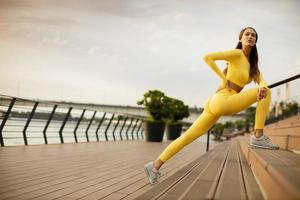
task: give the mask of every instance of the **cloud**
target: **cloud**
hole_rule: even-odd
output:
[[[278,1],[268,2],[255,0],[245,7],[245,1],[235,1],[225,2],[214,0],[209,2],[193,0],[181,1],[114,0],[110,1],[100,0],[79,0],[75,3],[70,0],[51,0],[40,1],[30,0],[16,1],[0,0],[0,32],[1,36],[0,55],[1,62],[0,67],[2,74],[16,74],[22,82],[22,73],[39,82],[53,82],[63,85],[65,93],[64,97],[77,98],[75,93],[66,93],[74,89],[74,84],[79,82],[77,89],[85,92],[85,99],[95,99],[93,92],[102,91],[110,98],[96,98],[106,103],[131,104],[138,94],[142,94],[146,89],[159,88],[178,98],[184,99],[191,105],[197,104],[204,101],[209,95],[213,94],[219,82],[218,78],[202,60],[202,56],[208,52],[224,50],[234,48],[240,30],[245,26],[251,25],[258,29],[260,38],[258,43],[261,68],[266,79],[271,83],[287,77],[283,77],[282,69],[289,74],[297,73],[300,65],[298,48],[300,29],[297,25],[300,19],[295,0],[287,2]],[[28,87],[34,82],[27,81]],[[3,84],[0,88],[9,86]],[[219,63],[220,68],[225,67]],[[84,90],[89,87],[89,92]],[[118,96],[121,91],[122,95]]]

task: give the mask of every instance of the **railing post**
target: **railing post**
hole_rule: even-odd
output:
[[[62,132],[69,117],[72,109],[72,107],[70,107],[65,118],[59,131],[60,139],[61,143],[63,144],[64,143],[63,134]]]
[[[129,130],[131,126],[134,119],[135,118],[131,118],[130,124],[127,129],[126,132],[126,136],[127,140],[129,140],[128,133]]]
[[[93,121],[97,111],[94,111],[94,113],[89,123],[85,133],[86,135],[87,142],[89,142],[88,131],[92,123],[92,121]]]
[[[121,140],[123,140],[122,133],[123,130],[126,124],[127,119],[128,121],[128,116],[126,116],[126,117],[121,128],[119,132]]]
[[[16,98],[12,98],[12,99],[8,108],[7,112],[6,112],[0,127],[0,142],[2,147],[6,146],[4,145],[4,141],[2,132],[7,120],[8,119],[14,104],[16,100]]]
[[[144,133],[143,135],[144,129],[142,129],[141,134],[143,140],[144,138]]]
[[[141,129],[140,134],[142,139],[144,139],[144,133],[143,135],[144,130],[143,126],[145,121],[143,120],[142,119],[141,125]]]
[[[105,135],[106,141],[108,141],[108,139],[107,132],[110,126],[115,114],[113,114],[106,128],[104,133]]]
[[[131,132],[132,138],[134,141],[134,135],[133,134],[139,120],[140,119],[137,119],[135,124]],[[137,139],[138,139],[138,138],[137,137]]]
[[[23,137],[25,145],[28,145],[27,137],[26,132],[28,127],[35,112],[37,105],[38,107],[39,102],[35,102],[35,103],[31,112],[24,127],[23,132]]]
[[[80,117],[78,121],[77,122],[76,126],[73,132],[74,138],[76,143],[78,143],[77,135],[77,131],[83,117],[85,113],[86,109],[83,109],[83,112],[82,112]]]
[[[138,134],[141,127],[143,123],[143,120],[141,120],[141,122],[139,126],[138,127],[137,132],[136,130],[137,139],[139,139],[139,135]]]
[[[55,111],[57,107],[57,105],[54,105],[54,106],[48,120],[47,121],[43,131],[43,133],[45,144],[48,144],[47,136],[46,132],[51,121],[54,115]]]
[[[100,121],[96,130],[96,136],[98,143],[99,141],[99,139],[98,132],[105,118],[106,114],[106,111],[103,115],[101,120]]]
[[[209,129],[207,133],[207,143],[206,152],[210,151],[209,150],[209,145],[210,137],[210,133],[211,129]]]
[[[119,124],[120,120],[122,117],[123,116],[119,116],[118,119],[118,120],[113,130],[113,134],[112,132],[114,141],[116,140],[115,137],[115,131],[117,128]]]

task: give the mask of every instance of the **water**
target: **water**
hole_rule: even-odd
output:
[[[27,119],[23,118],[9,118],[7,121],[2,133],[3,133],[4,142],[5,146],[24,145],[23,132]],[[121,140],[122,135],[123,140],[127,140],[126,133],[127,131],[128,139],[130,140],[140,138],[138,139],[142,139],[141,135],[142,127],[137,134],[137,132],[140,122],[137,124],[135,129],[133,130],[135,124],[135,120],[129,128],[130,120],[127,121],[123,129],[121,135],[120,132],[124,121],[120,121],[116,129],[115,128],[117,120],[113,120],[107,132],[107,136],[109,141],[113,141],[113,130],[115,129],[115,140]],[[27,139],[29,145],[40,144],[45,144],[43,133],[44,128],[46,124],[47,120],[33,119],[30,123],[26,131]],[[59,131],[62,125],[62,121],[52,120],[48,127],[46,134],[47,136],[48,144],[52,144],[61,143],[60,140]],[[62,132],[64,143],[75,143],[74,131],[78,121],[68,121],[65,126]],[[87,142],[86,132],[89,122],[88,120],[81,122],[76,132],[78,142]],[[96,132],[99,122],[93,121],[87,133],[90,142],[97,142]],[[106,141],[105,135],[105,131],[108,124],[110,120],[105,120],[102,124],[98,132],[99,141]],[[198,142],[206,143],[207,139],[206,134],[197,139]],[[164,140],[166,140],[166,134],[164,134]]]
[[[7,121],[3,131],[3,135],[4,141],[6,146],[13,145],[24,145],[23,134],[23,130],[26,123],[26,119],[18,118],[11,118]],[[43,130],[46,124],[47,120],[39,120],[35,119],[30,122],[26,132],[28,144],[44,144]],[[58,121],[52,120],[46,132],[49,145],[50,144],[55,143],[60,143],[59,131],[63,121]],[[65,126],[62,132],[63,138],[65,143],[75,143],[74,131],[77,123],[76,121],[68,121]],[[76,132],[78,142],[87,142],[86,134],[86,130],[90,121],[82,121],[79,126]],[[89,141],[97,141],[96,132],[99,122],[93,121],[87,133]],[[105,136],[105,131],[108,124],[108,120],[105,120],[98,131],[99,141],[106,141]],[[127,131],[129,139],[132,139],[132,133],[134,125],[129,128],[129,122],[127,122],[123,129],[122,134],[123,140],[126,139],[126,131]],[[113,131],[118,120],[114,120],[107,131],[107,136],[110,141],[114,140],[113,137]],[[120,121],[119,125],[115,131],[115,140],[121,140],[120,131],[124,121]],[[137,125],[133,133],[133,137],[137,139],[137,131],[138,127]],[[141,128],[138,135],[141,140]]]

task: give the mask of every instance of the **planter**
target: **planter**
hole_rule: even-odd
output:
[[[145,121],[144,123],[145,133],[146,141],[157,142],[162,142],[165,128],[165,122],[161,122]]]
[[[174,140],[178,138],[179,137],[180,137],[182,130],[182,124],[167,124],[167,129],[166,127],[167,133],[167,139],[170,140]]]

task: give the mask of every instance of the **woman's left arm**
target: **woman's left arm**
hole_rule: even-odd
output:
[[[264,79],[261,72],[260,73],[257,83],[258,82],[259,87],[263,87],[268,88],[268,84],[267,83]]]
[[[267,95],[268,86],[266,81],[264,79],[261,73],[261,71],[257,82],[259,86],[258,90],[257,99],[260,100],[266,97]]]

